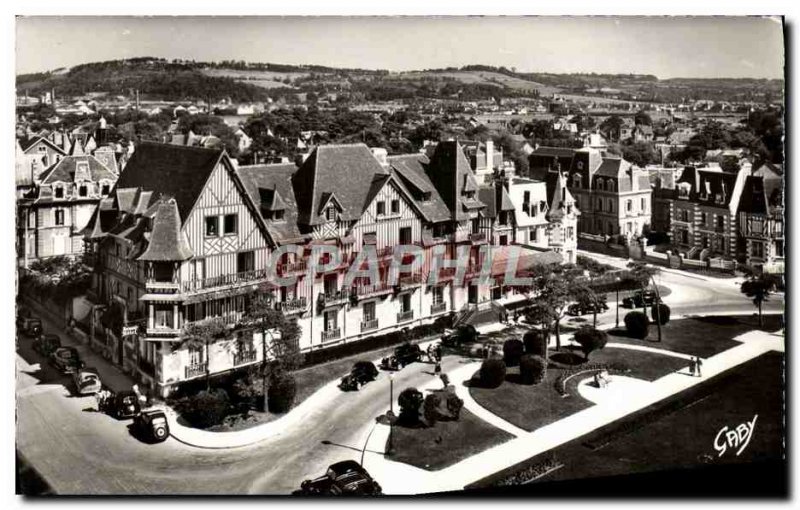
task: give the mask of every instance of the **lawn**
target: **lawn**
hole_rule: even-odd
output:
[[[611,331],[607,341],[637,345],[643,345],[706,358],[740,345],[733,338],[758,328],[758,322],[757,317],[747,316],[721,316],[686,319],[671,321],[662,328],[662,342],[657,342],[657,331],[654,325],[651,325],[648,339],[642,340],[627,337],[624,332]],[[781,316],[777,315],[764,315],[764,331],[776,331],[780,329]]]
[[[563,466],[535,482],[563,481],[592,477],[623,475],[661,470],[694,468],[707,465],[780,460],[783,450],[783,387],[784,355],[770,352],[715,377],[711,380],[640,411],[474,484],[474,487],[488,487],[518,473],[525,473],[546,459]],[[734,427],[741,423],[752,420],[756,414],[758,418],[752,440],[739,457],[731,450],[720,458],[713,447],[714,437],[723,426]],[[724,485],[708,487],[715,495],[726,489]]]
[[[393,461],[406,463],[422,469],[434,471],[445,468],[481,451],[510,440],[513,436],[488,424],[464,408],[458,421],[437,421],[434,426],[414,428],[396,426],[392,427],[392,452],[387,458]]]

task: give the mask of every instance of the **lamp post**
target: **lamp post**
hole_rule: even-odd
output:
[[[621,281],[619,277],[615,277],[616,285],[615,287],[616,291],[616,329],[620,328],[619,327],[619,291],[620,281]]]
[[[390,385],[390,409],[388,415],[387,415],[389,423],[390,428],[389,433],[387,444],[387,448],[385,454],[390,455],[393,447],[392,442],[392,433],[394,417],[393,408],[393,375],[390,371],[389,375]]]
[[[650,276],[656,295],[656,302],[654,306],[655,312],[655,318],[657,326],[658,338],[658,342],[662,342],[662,332],[660,318],[660,307],[661,303],[660,294],[658,290],[658,286],[653,275]]]

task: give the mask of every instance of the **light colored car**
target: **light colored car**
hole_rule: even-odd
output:
[[[88,395],[95,394],[102,389],[102,383],[97,369],[93,367],[86,367],[74,372],[73,377],[76,393],[80,395]]]

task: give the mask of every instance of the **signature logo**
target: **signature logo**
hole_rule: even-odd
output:
[[[728,449],[738,449],[735,456],[739,456],[746,448],[752,438],[756,422],[758,415],[755,415],[752,420],[740,424],[734,428],[730,428],[727,426],[722,427],[717,434],[714,441],[714,447],[720,457],[725,454]]]

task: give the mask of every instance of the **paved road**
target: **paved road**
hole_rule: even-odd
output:
[[[358,392],[340,394],[309,418],[307,423],[272,439],[247,447],[230,450],[203,450],[187,446],[172,439],[160,444],[146,445],[128,434],[127,426],[131,421],[119,422],[94,410],[96,401],[91,397],[74,397],[69,390],[69,379],[56,373],[29,347],[32,340],[22,337],[18,341],[17,372],[17,447],[58,494],[238,494],[243,493],[286,494],[297,488],[301,480],[321,474],[329,463],[350,458],[358,460],[375,418],[386,411],[389,398],[389,381],[385,373]],[[663,273],[659,282],[674,291],[664,300],[673,308],[673,314],[713,313],[723,311],[753,312],[753,306],[738,290],[738,283],[731,280],[709,282],[689,276]],[[432,365],[417,363],[395,374],[395,393],[408,386],[417,386],[432,379]],[[78,347],[89,365],[95,365],[117,385],[127,384],[107,362],[84,347]],[[453,356],[443,359],[443,371],[448,372],[467,360]],[[614,307],[611,303],[611,309],[599,318],[602,323],[614,322]],[[778,298],[768,304],[766,309],[781,310],[783,301]],[[50,333],[58,330],[45,320],[45,330]]]

